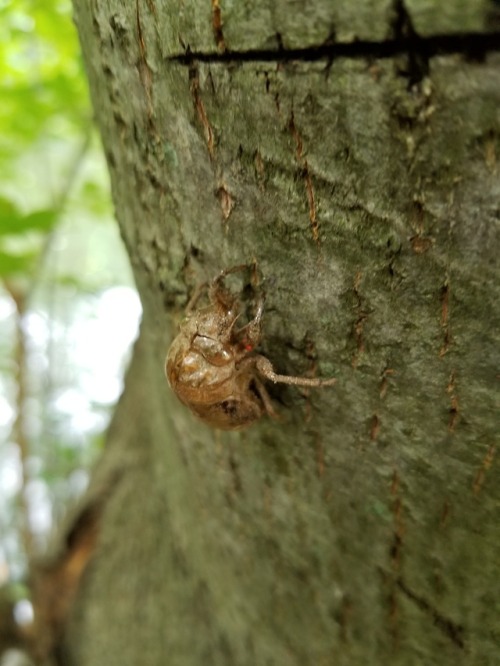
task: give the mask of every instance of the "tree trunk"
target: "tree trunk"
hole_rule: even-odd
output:
[[[87,500],[96,510],[88,565],[71,598],[70,619],[56,642],[61,661],[82,666],[243,666],[497,664],[500,637],[498,565],[500,478],[496,449],[499,443],[500,233],[498,154],[500,130],[500,61],[497,34],[483,32],[495,25],[484,2],[391,2],[349,3],[339,0],[242,2],[73,0],[98,123],[108,161],[117,216],[145,309],[141,335],[104,455]],[[198,420],[172,393],[164,377],[164,356],[194,287],[225,268],[256,260],[266,298],[262,351],[281,373],[338,377],[335,388],[309,389],[270,387],[281,422],[265,417],[243,432],[218,432]]]

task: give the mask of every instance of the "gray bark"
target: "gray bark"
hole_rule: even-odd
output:
[[[497,664],[500,637],[498,567],[500,477],[498,465],[500,302],[500,186],[497,161],[500,131],[500,54],[437,53],[439,34],[487,31],[485,2],[418,3],[363,2],[216,2],[73,1],[96,115],[109,165],[116,212],[145,310],[141,337],[92,492],[113,477],[99,521],[97,546],[82,581],[64,642],[68,658],[82,666],[244,665]],[[265,418],[242,433],[213,431],[180,405],[164,381],[164,356],[192,289],[224,268],[255,259],[264,278],[267,296],[262,349],[280,372],[338,377],[336,388],[304,392],[291,387],[273,392],[283,423]],[[346,47],[339,58],[318,57],[313,48],[333,36]],[[429,39],[406,52],[397,45],[415,31]],[[443,49],[460,51],[478,44],[471,37]],[[176,60],[189,47],[198,57]]]

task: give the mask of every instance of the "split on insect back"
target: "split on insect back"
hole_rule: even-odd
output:
[[[264,356],[254,351],[262,337],[261,325],[264,308],[264,294],[260,294],[256,300],[255,316],[238,329],[237,324],[242,308],[241,300],[226,287],[225,278],[230,274],[246,270],[250,266],[240,265],[224,270],[208,284],[201,285],[195,292],[186,309],[187,316],[183,323],[167,354],[165,370],[170,385],[180,400],[195,414],[212,427],[227,430],[237,430],[248,426],[265,414],[278,418],[264,383],[268,381],[306,387],[332,386],[336,380],[281,375],[276,373],[270,361]],[[206,292],[210,303],[204,307],[198,307],[200,301]]]

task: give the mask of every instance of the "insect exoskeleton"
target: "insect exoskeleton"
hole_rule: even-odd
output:
[[[275,373],[271,362],[264,356],[254,351],[262,337],[261,323],[264,307],[264,298],[262,294],[256,299],[256,309],[253,318],[240,328],[235,327],[241,311],[241,301],[224,285],[227,275],[247,269],[245,264],[222,270],[211,283],[200,285],[187,306],[185,319],[167,354],[165,371],[170,385],[180,400],[200,418],[212,427],[228,430],[239,430],[258,420],[263,414],[278,417],[264,384],[264,380],[306,387],[332,386],[336,380],[282,375]],[[197,308],[199,300],[208,291],[208,306]]]

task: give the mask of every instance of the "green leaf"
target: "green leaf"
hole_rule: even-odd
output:
[[[51,209],[46,209],[33,212],[25,216],[21,220],[21,224],[24,228],[24,230],[36,230],[44,232],[49,232],[55,225],[58,219],[58,211]]]
[[[36,259],[36,254],[31,253],[22,255],[13,255],[0,251],[0,276],[4,278],[19,274],[25,274],[31,270]]]
[[[9,200],[4,198],[0,198],[0,234],[3,233],[4,223],[8,224],[11,219],[17,219],[20,215],[20,214],[16,206]]]
[[[28,231],[32,231],[49,232],[57,222],[58,212],[53,209],[48,209],[35,211],[26,215],[22,214],[16,206],[10,201],[4,198],[0,198],[0,236],[23,234]]]

